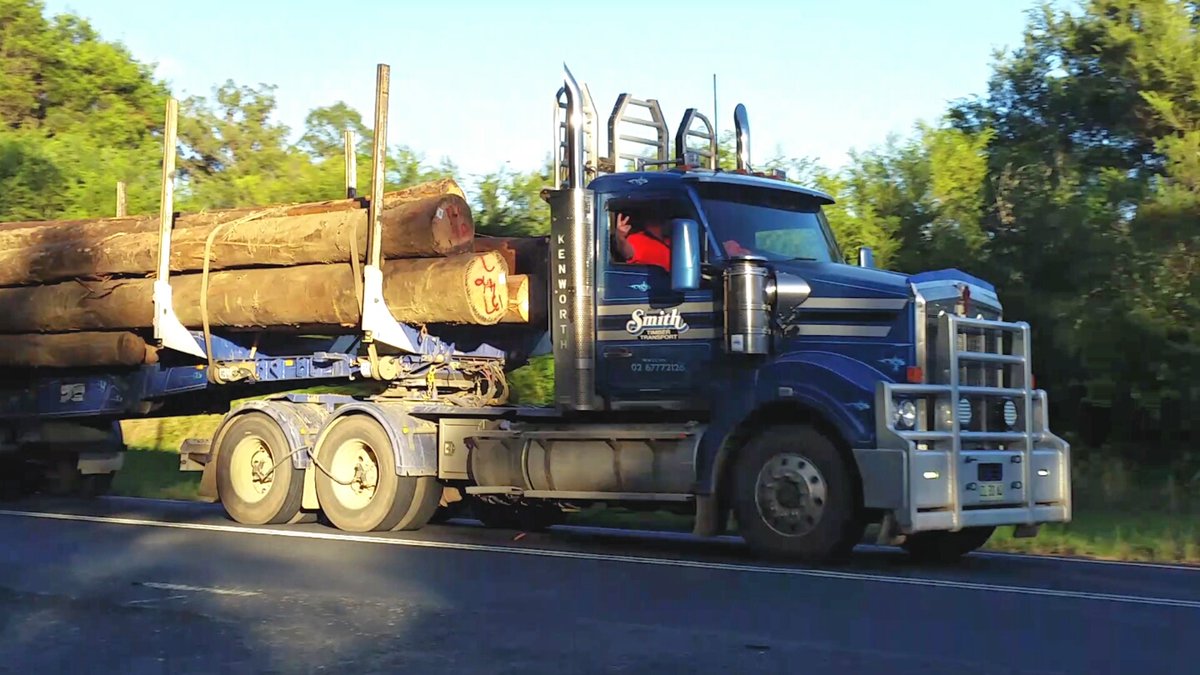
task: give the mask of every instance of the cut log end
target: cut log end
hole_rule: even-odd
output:
[[[470,294],[470,310],[475,323],[490,325],[500,322],[509,309],[508,267],[502,256],[496,252],[475,253],[466,268],[466,284]]]
[[[500,321],[504,323],[528,323],[530,318],[530,280],[528,275],[513,275],[508,276],[508,310]]]

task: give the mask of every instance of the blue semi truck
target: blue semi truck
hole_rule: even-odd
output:
[[[466,507],[490,526],[540,528],[560,522],[565,512],[598,503],[674,511],[694,517],[694,534],[713,537],[732,526],[759,555],[815,562],[846,556],[871,524],[879,524],[879,538],[923,558],[955,558],[982,546],[998,526],[1014,526],[1017,536],[1035,536],[1040,524],[1071,520],[1070,447],[1048,429],[1046,393],[1033,386],[1029,325],[1005,320],[993,286],[954,269],[907,275],[874,268],[869,250],[859,251],[859,265],[847,265],[823,213],[831,197],[751,168],[746,109],[736,108],[736,169],[719,168],[716,132],[704,114],[688,109],[673,138],[656,101],[620,96],[608,120],[606,154],[592,96],[565,70],[555,105],[553,183],[542,192],[551,209],[550,236],[541,240],[546,319],[528,326],[439,327],[430,334],[395,322],[380,308],[377,266],[365,267],[362,329],[348,335],[255,337],[183,329],[165,320],[157,335],[170,356],[140,369],[32,373],[6,378],[0,396],[0,456],[55,478],[54,484],[87,493],[102,492],[122,463],[121,418],[228,411],[213,438],[188,441],[181,450],[181,469],[202,471],[202,493],[219,500],[232,520],[250,524],[297,522],[322,511],[332,526],[349,531],[412,530]],[[671,238],[669,267],[627,263],[614,243],[618,216],[666,223]],[[506,373],[540,352],[554,355],[554,405],[543,407],[508,405]],[[288,393],[311,385],[366,380],[382,390],[365,396]],[[167,298],[156,297],[169,317],[169,275],[163,274]]]

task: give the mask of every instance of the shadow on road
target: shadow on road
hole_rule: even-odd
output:
[[[516,538],[519,533],[454,524],[430,527],[420,532],[378,535],[379,539],[413,538],[511,548],[548,548],[589,553],[568,559],[480,550],[429,549],[411,546],[0,516],[0,672],[203,673],[339,672],[488,673],[883,672],[900,675],[911,673],[1182,672],[1184,632],[1200,629],[1196,610],[1130,606],[759,572],[745,547],[725,541],[662,540],[641,534],[568,529]],[[983,558],[967,560],[955,570],[922,571],[900,554],[868,550],[840,569],[857,573],[961,577],[994,584],[1035,572],[1039,563]],[[90,504],[38,501],[31,510],[103,514],[130,519],[157,517],[179,523],[229,525],[218,507],[101,500]],[[724,562],[750,569],[738,570],[618,562],[615,556]],[[1076,571],[1061,572],[1050,584],[1065,584]],[[335,534],[321,525],[305,525],[298,530]]]

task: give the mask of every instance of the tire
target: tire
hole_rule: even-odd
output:
[[[392,531],[410,531],[417,530],[428,524],[439,508],[443,487],[436,477],[431,476],[409,477],[398,477],[401,482],[414,482],[412,502],[406,514],[396,525],[392,527]]]
[[[733,506],[740,533],[755,553],[766,558],[818,563],[845,559],[861,539],[865,529],[853,476],[846,459],[831,440],[812,427],[800,425],[788,425],[769,428],[753,439],[740,451],[733,468]]]
[[[82,474],[77,467],[78,456],[74,455],[54,460],[43,474],[44,494],[55,497],[76,497],[86,499],[92,499],[107,495],[111,492],[116,472],[97,474]]]
[[[216,472],[216,484],[218,497],[226,512],[234,521],[249,525],[286,524],[299,514],[303,493],[303,470],[296,468],[288,455],[292,451],[278,424],[265,413],[249,412],[234,418],[223,432],[218,449]]]
[[[910,535],[901,546],[914,559],[922,562],[941,563],[952,563],[983,546],[990,538],[995,530],[995,526],[965,528],[957,532],[944,531],[922,532]]]
[[[53,461],[46,470],[44,476],[44,483],[45,493],[54,497],[81,496],[83,487],[83,477],[77,469],[77,458],[60,458]]]
[[[82,498],[96,498],[107,495],[111,491],[116,474],[116,472],[111,472],[100,474],[90,474],[81,476],[78,493]]]
[[[324,439],[318,452],[319,465],[315,479],[318,500],[327,519],[335,527],[345,531],[362,532],[418,529],[426,524],[437,508],[441,493],[441,486],[434,477],[397,476],[394,450],[386,431],[373,419],[364,415],[356,415],[337,422]],[[349,481],[348,486],[336,481],[325,471],[331,472],[340,481]]]

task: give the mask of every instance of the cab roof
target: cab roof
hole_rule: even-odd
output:
[[[589,188],[602,191],[624,190],[635,189],[644,187],[648,190],[663,189],[670,184],[683,182],[704,183],[718,183],[737,186],[756,187],[785,191],[800,194],[814,199],[823,205],[834,204],[835,200],[828,194],[779,179],[722,171],[716,171],[704,169],[690,169],[685,171],[674,169],[663,171],[626,172],[602,175],[591,182]]]

